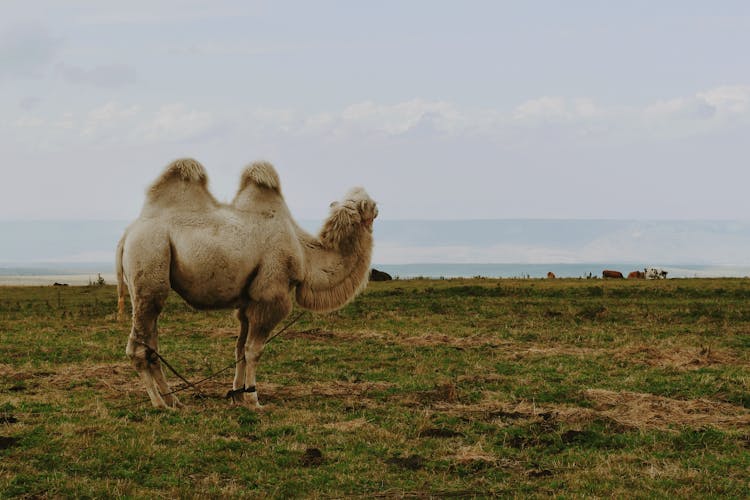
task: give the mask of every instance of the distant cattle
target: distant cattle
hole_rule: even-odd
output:
[[[56,282],[52,285],[55,286],[68,286],[68,284],[66,283],[62,283]]]
[[[602,277],[605,278],[612,278],[623,279],[624,277],[621,272],[612,270],[604,270],[602,273]]]
[[[656,268],[644,268],[645,278],[648,279],[666,279],[668,272],[662,269]]]
[[[547,274],[547,278],[550,279],[555,279],[556,277],[554,273],[552,272],[548,272]]]
[[[627,278],[630,279],[644,279],[645,277],[645,272],[637,271],[633,271],[628,274]]]
[[[370,277],[370,281],[387,281],[392,280],[392,276],[387,273],[373,268],[374,269],[371,269]]]

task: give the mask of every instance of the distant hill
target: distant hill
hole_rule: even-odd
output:
[[[375,226],[375,251],[373,262],[383,264],[438,263],[589,263],[593,262],[660,263],[691,265],[750,265],[750,221],[642,221],[602,220],[457,220],[453,221],[377,220]],[[98,271],[103,263],[113,270],[115,247],[126,225],[127,221],[0,221],[0,268],[31,269],[38,273],[39,268],[83,272]],[[315,233],[320,225],[320,221],[300,221],[303,228]]]

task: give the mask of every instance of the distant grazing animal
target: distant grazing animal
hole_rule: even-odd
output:
[[[52,285],[55,286],[70,286],[66,283],[62,283],[56,282]]]
[[[388,281],[392,280],[391,275],[387,273],[373,268],[370,273],[369,281]]]
[[[644,268],[644,271],[646,279],[666,279],[668,272],[662,269],[656,268]]]
[[[637,271],[633,271],[628,274],[627,278],[630,279],[644,279],[645,277],[645,272]]]
[[[604,270],[602,273],[602,277],[605,278],[613,278],[622,279],[624,278],[621,272],[612,270]]]
[[[373,244],[372,226],[379,209],[363,188],[353,188],[342,201],[331,204],[330,213],[317,237],[302,230],[292,218],[281,192],[278,174],[269,162],[255,162],[244,170],[236,196],[230,204],[219,203],[208,190],[206,169],[193,159],[180,159],[170,164],[148,190],[141,214],[126,230],[117,247],[116,266],[118,285],[118,317],[123,315],[126,284],[132,304],[132,327],[126,351],[144,383],[153,406],[162,408],[182,406],[168,386],[158,357],[157,322],[171,288],[193,307],[200,309],[236,309],[240,330],[235,350],[236,370],[231,395],[236,402],[245,401],[245,393],[249,394],[251,407],[259,407],[256,385],[256,368],[271,330],[292,310],[292,291],[300,307],[315,311],[330,311],[342,307],[366,286]]]
[[[550,279],[555,279],[556,277],[554,273],[550,271],[550,272],[547,273],[547,278]]]

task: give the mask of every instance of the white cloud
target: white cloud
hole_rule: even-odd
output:
[[[440,101],[426,101],[418,99],[412,100],[392,105],[380,105],[367,101],[349,106],[340,113],[340,119],[342,127],[353,126],[394,135],[402,134],[417,127],[428,116],[437,129],[443,131],[450,131],[461,124],[463,113],[459,111],[451,104]]]
[[[644,115],[648,118],[653,119],[682,120],[705,120],[710,119],[716,114],[717,109],[704,99],[698,96],[683,98],[677,98],[665,101],[660,101],[648,106],[644,111]]]
[[[166,104],[155,109],[151,109],[135,104],[124,104],[114,100],[97,106],[82,114],[67,112],[56,115],[28,112],[7,123],[9,135],[16,142],[34,149],[61,150],[75,145],[86,146],[141,145],[163,143],[171,143],[198,139],[217,129],[220,123],[213,113],[190,108],[181,103]]]
[[[550,121],[588,119],[595,118],[604,113],[591,99],[584,98],[568,99],[560,97],[545,96],[540,98],[527,101],[518,106],[513,115],[516,120],[533,121]]]
[[[510,113],[491,108],[468,108],[449,102],[417,99],[391,104],[362,101],[340,109],[316,113],[307,113],[289,108],[268,108],[220,110],[190,107],[183,103],[166,103],[157,108],[111,101],[95,106],[85,113],[64,112],[56,116],[43,114],[41,106],[32,107],[15,118],[6,118],[16,140],[29,145],[63,148],[72,141],[103,141],[107,144],[154,144],[204,140],[230,124],[239,128],[234,136],[222,135],[224,141],[240,141],[239,137],[250,138],[261,144],[283,144],[289,141],[307,140],[342,143],[375,138],[386,141],[395,136],[423,137],[427,140],[476,140],[516,149],[536,148],[541,140],[548,145],[556,136],[565,141],[575,140],[582,144],[624,144],[717,133],[750,122],[750,86],[735,85],[712,88],[692,95],[659,101],[640,107],[605,107],[587,98],[568,98],[547,96],[521,103]]]
[[[740,114],[747,114],[750,109],[750,85],[736,85],[734,86],[722,86],[711,89],[704,92],[700,92],[696,95],[721,112]]]
[[[116,102],[109,102],[105,104],[89,111],[83,123],[80,135],[85,138],[94,139],[100,139],[107,134],[113,134],[122,137],[132,136],[133,124],[141,110],[138,105],[124,106]]]
[[[188,108],[183,103],[176,103],[162,106],[152,114],[149,120],[141,127],[140,132],[147,141],[177,142],[191,139],[211,131],[218,124],[211,113]]]

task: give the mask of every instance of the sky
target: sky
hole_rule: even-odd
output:
[[[297,219],[321,219],[350,186],[363,185],[378,203],[382,220],[432,219],[581,218],[641,220],[748,220],[750,167],[750,3],[743,1],[419,1],[150,1],[108,2],[73,0],[3,1],[0,23],[0,220],[131,220],[138,216],[145,189],[171,160],[190,155],[206,165],[212,191],[220,200],[232,200],[243,166],[262,158],[276,165],[288,205]]]

